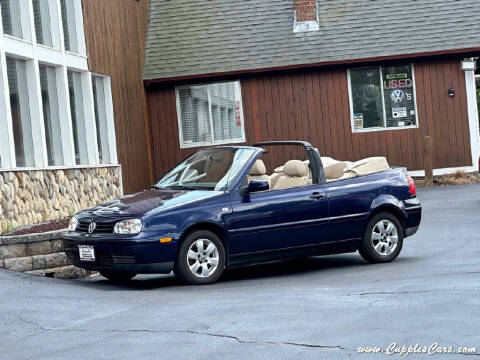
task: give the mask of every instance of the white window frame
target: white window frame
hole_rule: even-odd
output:
[[[410,63],[411,68],[412,72],[413,90],[413,94],[415,107],[415,116],[416,124],[407,126],[399,127],[387,127],[386,122],[386,115],[385,102],[382,66],[368,66],[357,68],[347,69],[347,78],[348,90],[350,113],[350,120],[352,133],[360,133],[376,131],[401,130],[411,129],[415,129],[419,127],[418,112],[417,105],[416,88],[416,84],[414,64]],[[353,99],[351,83],[351,70],[357,69],[361,69],[364,68],[378,68],[380,74],[381,90],[382,97],[383,117],[383,127],[373,127],[361,129],[355,129],[353,118],[354,116]]]
[[[98,78],[100,79],[103,92],[103,102],[101,105],[99,102],[99,107],[102,112],[105,117],[103,125],[106,127],[106,132],[107,138],[102,139],[102,144],[108,146],[108,156],[111,164],[112,162],[117,163],[117,154],[116,141],[114,121],[114,113],[111,89],[111,81],[110,77],[105,75],[96,73],[92,73],[90,78]],[[98,95],[98,89],[97,92]]]
[[[188,148],[219,145],[226,144],[237,144],[246,142],[245,131],[245,126],[243,108],[243,103],[241,87],[241,82],[238,80],[234,80],[230,81],[224,81],[199,84],[193,84],[175,87],[177,115],[177,120],[179,132],[179,138],[180,148]],[[209,124],[211,131],[212,142],[206,142],[206,141],[191,143],[185,143],[183,137],[183,130],[181,118],[181,109],[179,91],[183,89],[186,89],[197,86],[207,86],[217,84],[222,84],[225,83],[234,83],[236,93],[238,92],[240,104],[239,111],[241,126],[241,137],[235,139],[215,141],[215,137],[213,127],[212,107],[210,99],[210,88],[208,93],[209,99]]]
[[[96,133],[91,73],[88,68],[88,63],[83,25],[82,0],[67,0],[73,3],[75,11],[75,24],[79,53],[66,52],[64,48],[60,0],[41,0],[49,1],[50,19],[50,24],[52,31],[53,48],[36,42],[33,8],[31,0],[20,0],[21,6],[22,29],[23,39],[4,34],[0,9],[0,128],[5,130],[0,132],[0,171],[13,170],[79,168],[117,165],[117,159],[110,80],[109,76],[104,76],[109,131],[108,138],[110,153],[110,163],[99,165],[98,150],[96,143]],[[28,168],[18,168],[16,162],[6,63],[6,56],[26,61],[27,72],[29,105],[33,146],[34,167]],[[49,166],[46,144],[39,70],[39,63],[55,67],[58,104],[58,115],[62,119],[60,132],[62,141],[63,165],[59,166]],[[86,131],[88,159],[86,165],[76,165],[74,149],[67,74],[68,70],[79,72],[81,76],[81,84]]]

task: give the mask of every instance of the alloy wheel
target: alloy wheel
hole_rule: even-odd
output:
[[[377,222],[372,231],[372,238],[371,236],[373,246],[376,252],[381,255],[384,256],[390,255],[396,249],[398,242],[398,231],[394,223],[389,220],[382,220]]]
[[[211,241],[207,239],[198,239],[192,243],[187,253],[187,263],[191,273],[200,278],[206,278],[211,276],[216,270],[218,266],[219,260],[219,252],[215,244]]]

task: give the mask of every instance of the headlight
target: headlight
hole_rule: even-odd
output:
[[[143,225],[141,220],[139,219],[131,219],[122,221],[116,223],[114,229],[114,233],[119,234],[137,234],[141,232]]]
[[[68,227],[68,231],[71,232],[77,231],[76,230],[78,223],[78,219],[76,217],[72,217],[70,220]]]

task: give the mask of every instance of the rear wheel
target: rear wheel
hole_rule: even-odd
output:
[[[225,265],[225,251],[222,243],[218,236],[212,232],[205,230],[199,230],[193,232],[186,237],[185,241],[181,244],[175,264],[174,272],[176,276],[187,283],[200,285],[209,284],[216,282],[223,272]]]
[[[400,254],[403,244],[403,231],[400,223],[394,215],[386,212],[382,212],[373,217],[368,224],[366,229],[361,247],[359,251],[362,257],[367,261],[373,263],[378,263],[389,262],[395,259]]]
[[[109,280],[109,281],[114,282],[125,282],[130,280],[138,274],[130,273],[126,273],[104,272],[100,272],[101,275]]]

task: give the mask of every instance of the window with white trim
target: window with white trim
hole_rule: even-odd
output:
[[[179,129],[180,144],[182,148],[211,145],[214,144],[237,143],[245,142],[245,138],[242,103],[241,90],[240,81],[229,82],[200,85],[181,86],[176,88],[177,110]]]
[[[75,155],[75,160],[77,165],[83,165],[88,163],[87,142],[87,135],[85,123],[83,98],[81,78],[81,74],[74,71],[68,70],[68,80],[70,104],[70,111],[72,122],[72,127]]]
[[[59,106],[58,104],[57,83],[56,71],[55,67],[40,64],[39,69],[40,83],[42,102],[42,108],[44,121],[46,146],[49,166],[57,166],[64,165],[64,161],[62,145],[61,128],[60,118],[58,110]]]
[[[29,167],[34,165],[33,147],[33,143],[31,121],[29,107],[28,87],[26,73],[26,65],[25,61],[8,57],[6,58],[11,112],[13,133],[14,137],[14,144],[17,167]]]
[[[102,164],[108,164],[110,161],[110,147],[108,139],[108,117],[105,92],[105,77],[96,75],[92,75],[92,84],[94,101],[95,121],[96,125],[97,143],[99,158],[99,162]]]
[[[0,170],[20,168],[78,167],[95,166],[101,164],[117,164],[117,158],[110,77],[106,76],[93,77],[89,70],[86,54],[81,0],[0,0],[0,130]]]
[[[413,65],[398,65],[352,69],[348,71],[350,98],[351,120],[353,132],[369,131],[385,129],[400,129],[412,127],[417,127],[417,119],[414,76]]]
[[[34,19],[35,31],[37,43],[49,46],[53,46],[52,40],[51,23],[50,19],[49,0],[32,0]]]
[[[65,50],[71,52],[78,53],[79,49],[78,45],[76,28],[75,19],[75,11],[74,2],[70,0],[60,0],[61,8],[61,14],[63,30],[64,38],[64,44]]]
[[[22,29],[20,9],[20,5],[19,0],[0,0],[0,5],[2,16],[3,30],[4,34],[10,35],[15,37],[22,38]]]

